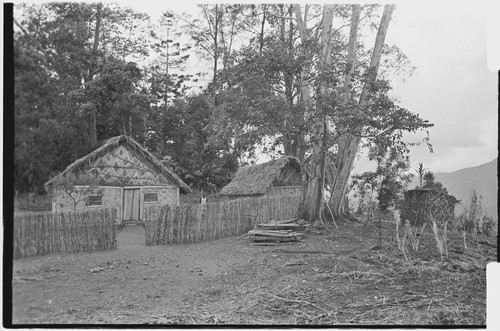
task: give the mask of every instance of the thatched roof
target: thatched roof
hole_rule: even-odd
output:
[[[56,180],[67,175],[80,173],[88,166],[92,163],[105,155],[120,145],[127,145],[143,157],[158,169],[153,169],[170,179],[179,186],[182,193],[188,193],[192,191],[190,187],[186,184],[171,170],[167,167],[153,155],[145,149],[138,143],[130,137],[125,135],[121,135],[108,139],[104,144],[87,155],[77,160],[71,164],[61,173],[45,183],[45,188],[50,188]]]
[[[241,195],[263,195],[271,187],[273,180],[279,177],[282,171],[286,166],[290,165],[296,168],[300,174],[300,163],[293,157],[288,156],[257,165],[242,167],[237,171],[233,180],[221,190],[220,194],[228,196]]]

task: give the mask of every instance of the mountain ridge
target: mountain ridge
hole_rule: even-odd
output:
[[[483,209],[485,215],[498,219],[498,208],[497,204],[498,190],[498,178],[497,176],[498,158],[493,159],[495,160],[473,167],[470,167],[447,173],[434,173],[435,181],[440,182],[447,188],[449,193],[455,196],[462,204],[457,207],[456,211],[460,214],[464,208],[469,208],[472,192],[474,190],[482,197]],[[418,185],[418,177],[414,179],[408,188],[413,188]]]

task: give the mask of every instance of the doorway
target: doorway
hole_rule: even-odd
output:
[[[117,248],[122,249],[133,249],[139,246],[145,246],[145,232],[144,225],[140,220],[141,215],[140,211],[141,205],[141,194],[140,188],[123,188],[123,195],[122,223],[118,230],[117,237]]]
[[[133,189],[123,189],[123,213],[122,217],[123,221],[140,221],[140,188],[135,188]]]

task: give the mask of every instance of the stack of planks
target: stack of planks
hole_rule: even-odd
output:
[[[246,235],[254,245],[272,245],[272,243],[285,242],[293,242],[300,241],[304,235],[304,231],[309,227],[309,224],[303,220],[293,219],[289,220],[274,220],[268,223],[258,224],[254,230],[249,231]]]

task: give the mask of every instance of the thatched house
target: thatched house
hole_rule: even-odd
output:
[[[264,196],[272,196],[278,194],[291,193],[296,192],[301,190],[302,177],[300,163],[293,157],[288,156],[257,165],[242,167],[237,171],[233,180],[221,190],[220,194],[231,199],[247,197]]]
[[[444,192],[429,188],[417,188],[415,189],[409,190],[404,193],[404,199],[401,205],[401,218],[404,223],[407,219],[411,225],[421,225],[425,223],[432,224],[432,218],[436,220],[439,223],[454,219],[454,212],[456,204],[459,202],[455,197]]]
[[[104,144],[86,156],[69,165],[64,171],[44,184],[46,189],[53,192],[52,212],[67,211],[80,211],[103,207],[117,208],[118,221],[140,220],[145,206],[152,204],[179,204],[179,193],[188,193],[192,190],[170,169],[130,137],[122,135],[108,139]]]

